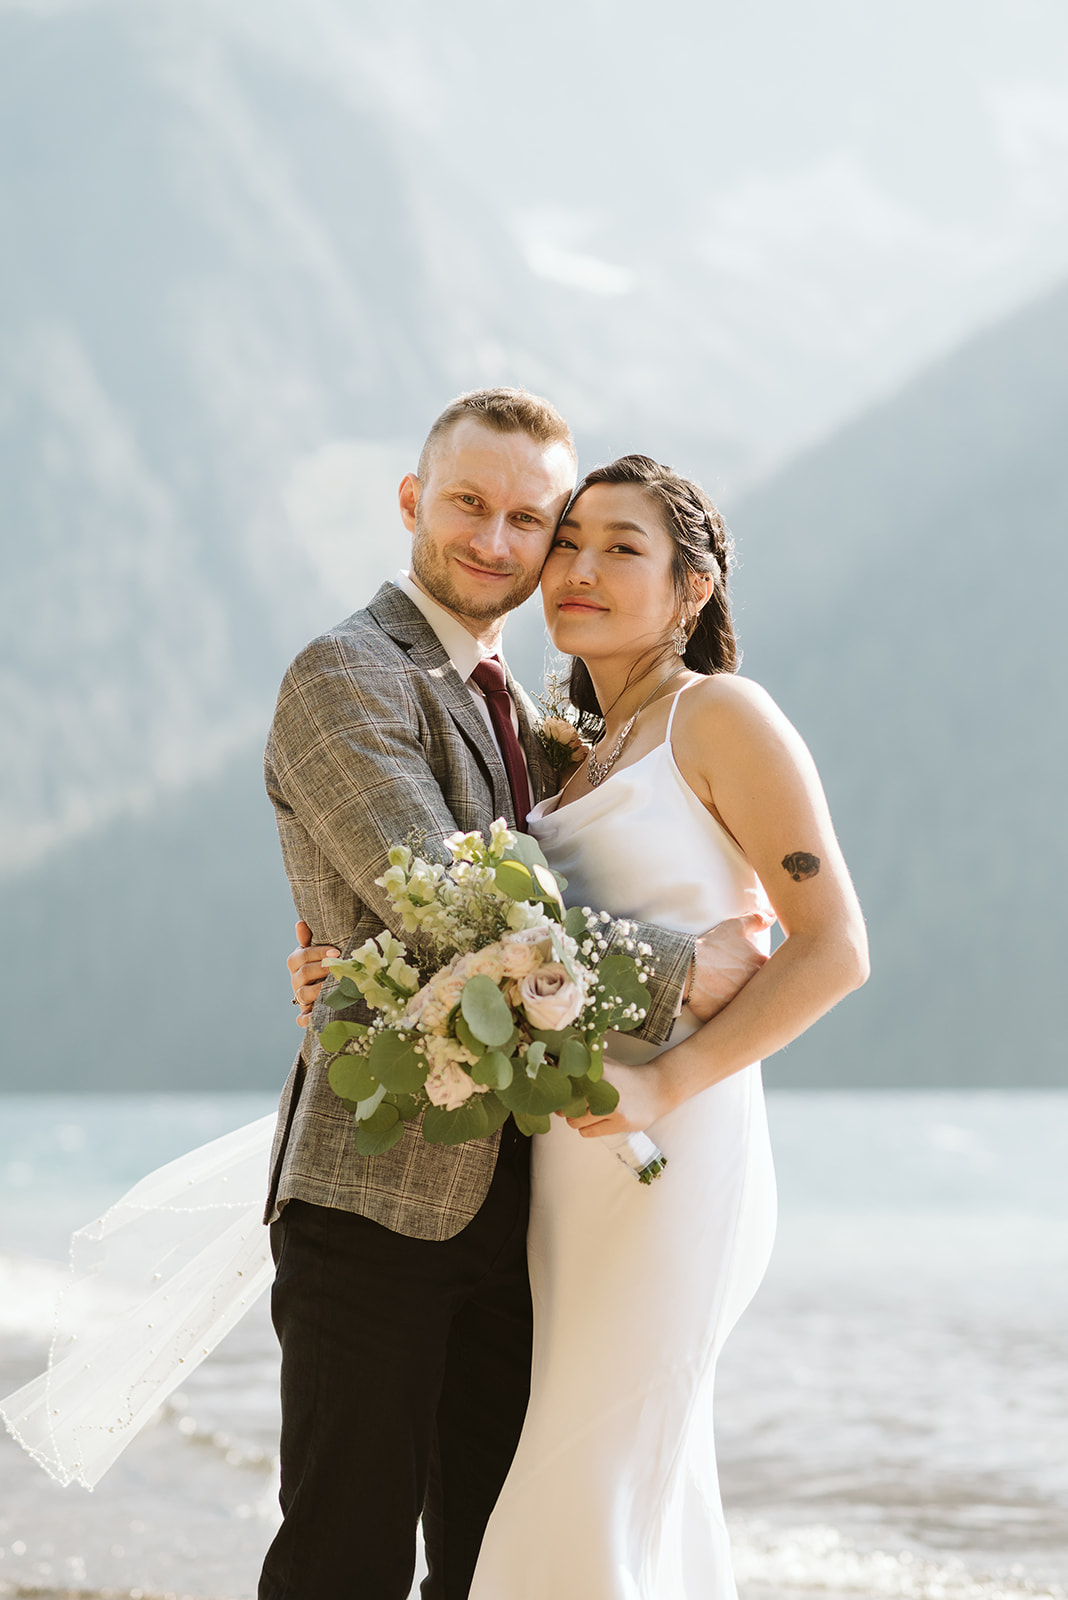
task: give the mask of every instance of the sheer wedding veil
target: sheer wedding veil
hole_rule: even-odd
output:
[[[76,1481],[91,1489],[171,1392],[197,1367],[269,1285],[273,1275],[268,1232],[261,1221],[275,1118],[273,1114],[208,1143],[147,1175],[101,1217],[72,1236],[69,1276],[59,1298],[47,1371],[0,1402],[0,1411],[12,1436],[62,1485]]]

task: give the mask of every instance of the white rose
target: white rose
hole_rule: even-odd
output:
[[[509,928],[514,931],[524,931],[537,928],[544,932],[549,927],[549,920],[540,905],[526,901],[513,901],[506,913],[506,921]]]
[[[540,966],[516,985],[517,1001],[532,1026],[539,1029],[556,1030],[565,1028],[576,1019],[585,1001],[583,990],[569,978],[565,969],[558,963],[549,963]]]

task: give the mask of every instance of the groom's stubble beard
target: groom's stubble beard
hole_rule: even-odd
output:
[[[469,551],[456,552],[473,565],[487,571],[513,574],[516,580],[501,593],[480,603],[461,593],[452,578],[447,558],[440,552],[432,536],[427,532],[417,502],[411,557],[411,570],[427,593],[448,611],[474,622],[486,623],[505,616],[533,594],[540,580],[541,566],[532,572],[516,563],[490,564]]]

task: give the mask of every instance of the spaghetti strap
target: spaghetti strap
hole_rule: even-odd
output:
[[[668,746],[670,751],[672,726],[679,698],[687,689],[691,687],[691,684],[684,684],[674,695],[672,702],[664,738],[664,743]]]

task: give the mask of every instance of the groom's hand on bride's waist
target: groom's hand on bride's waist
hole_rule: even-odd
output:
[[[692,981],[685,1002],[701,1022],[707,1021],[725,1007],[765,963],[767,957],[756,942],[772,923],[772,918],[759,911],[722,922],[699,936],[696,941]]]
[[[759,911],[717,924],[696,939],[693,972],[685,1002],[701,1022],[707,1021],[725,1006],[752,978],[767,958],[755,942],[768,927],[771,919]],[[327,974],[323,962],[339,958],[339,952],[331,946],[311,946],[311,928],[300,920],[296,925],[298,944],[286,960],[295,1002],[300,1008],[296,1019],[299,1026],[306,1027],[310,1020],[312,1008]]]
[[[300,1007],[296,1020],[299,1027],[307,1027],[310,1021],[312,1009],[327,975],[324,961],[339,959],[340,951],[331,946],[311,946],[311,928],[302,920],[296,923],[297,946],[287,958],[294,1004]]]

